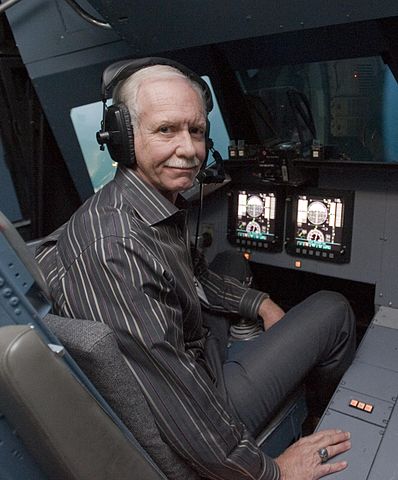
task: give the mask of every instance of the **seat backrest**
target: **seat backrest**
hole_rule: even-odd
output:
[[[81,383],[72,375],[68,367],[58,353],[54,353],[37,333],[37,331],[28,326],[12,325],[0,327],[0,408],[7,419],[15,428],[29,450],[49,479],[61,478],[65,480],[105,480],[116,479],[131,480],[135,472],[139,472],[140,479],[157,480],[166,478],[143,453],[142,449],[136,447],[124,434]]]

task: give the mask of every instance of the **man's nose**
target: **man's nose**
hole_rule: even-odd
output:
[[[187,158],[192,158],[196,156],[196,152],[192,138],[189,131],[188,131],[183,130],[178,137],[178,144],[176,150],[176,155],[179,156]]]

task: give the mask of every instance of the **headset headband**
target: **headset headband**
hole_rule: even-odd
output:
[[[198,75],[186,67],[172,60],[159,57],[150,57],[141,59],[118,61],[107,67],[103,73],[102,80],[102,87],[101,89],[103,102],[111,97],[113,89],[120,81],[126,79],[134,73],[146,67],[158,65],[167,65],[175,68],[192,80],[199,84],[204,92],[206,103],[206,109],[208,114],[213,108],[213,102],[211,93],[208,84]]]

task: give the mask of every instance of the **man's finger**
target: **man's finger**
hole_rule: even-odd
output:
[[[321,478],[327,475],[338,472],[343,470],[347,467],[348,463],[346,461],[342,461],[340,462],[332,463],[328,464],[324,464],[320,465],[318,472],[319,472],[319,476],[317,476],[317,478]]]
[[[340,443],[332,446],[327,447],[328,455],[329,453],[329,458],[331,458],[337,455],[349,450],[351,447],[351,442],[348,440],[345,441]]]

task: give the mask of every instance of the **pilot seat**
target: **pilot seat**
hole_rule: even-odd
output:
[[[171,479],[198,479],[199,475],[163,441],[149,407],[135,378],[125,362],[110,328],[102,323],[84,320],[62,318],[52,314],[48,290],[40,270],[31,252],[8,219],[0,211],[0,478],[6,480],[46,480],[50,479],[81,480],[139,479],[144,480]],[[269,455],[276,456],[301,435],[301,427],[306,415],[306,407],[303,391],[299,390],[284,404],[279,413],[257,440],[258,445]]]

